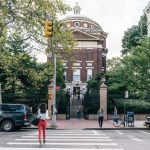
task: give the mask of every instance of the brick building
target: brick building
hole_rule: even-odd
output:
[[[101,27],[98,23],[91,19],[85,16],[80,15],[81,8],[76,4],[77,5],[73,8],[74,14],[75,15],[69,16],[63,19],[64,23],[66,23],[67,27],[71,29],[75,38],[77,42],[77,45],[73,52],[74,54],[75,62],[72,62],[64,59],[64,63],[63,64],[66,69],[65,75],[66,79],[66,88],[70,90],[71,93],[76,90],[76,88],[82,92],[83,94],[86,90],[86,85],[87,85],[86,81],[87,81],[93,77],[96,73],[101,72],[105,72],[106,70],[106,53],[107,55],[106,41],[107,33],[103,31]]]
[[[84,95],[86,91],[87,82],[88,80],[93,78],[98,72],[105,72],[106,70],[106,55],[108,51],[106,47],[106,43],[107,33],[103,31],[102,27],[96,22],[93,20],[85,16],[80,15],[81,8],[80,8],[77,3],[76,5],[73,9],[74,13],[74,15],[70,16],[67,17],[62,20],[67,26],[67,27],[71,29],[73,33],[73,35],[77,42],[77,47],[73,50],[73,54],[75,61],[71,62],[68,58],[68,57],[63,56],[63,65],[66,70],[65,72],[66,86],[66,91],[68,91],[70,96],[70,100],[68,106],[68,113],[71,118],[77,117],[76,116],[76,111],[79,107],[80,108],[84,109],[82,105],[82,103],[84,99]]]

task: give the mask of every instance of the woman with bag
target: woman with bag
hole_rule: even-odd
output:
[[[47,141],[45,140],[46,136],[46,119],[49,119],[48,114],[47,105],[44,103],[42,103],[39,107],[38,112],[38,116],[39,120],[38,125],[38,135],[39,143],[41,144],[42,143],[41,136],[41,131],[43,134],[43,144]]]

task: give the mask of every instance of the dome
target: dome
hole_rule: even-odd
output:
[[[103,31],[101,27],[97,22],[93,20],[88,17],[81,15],[80,14],[81,9],[79,5],[78,7],[78,3],[75,4],[77,5],[73,7],[74,15],[68,16],[65,18],[61,20],[64,21],[66,23],[67,27],[72,28],[70,29],[79,28],[83,30]]]
[[[73,21],[76,25],[74,26],[69,26],[72,27],[79,27],[88,28],[102,30],[101,26],[96,22],[93,20],[85,16],[79,15],[71,15],[73,16],[68,16],[65,18],[61,20],[64,21],[66,23],[73,23]],[[81,26],[77,25],[77,22],[79,22],[79,24],[83,25]]]

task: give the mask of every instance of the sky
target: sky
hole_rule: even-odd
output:
[[[116,57],[121,55],[120,50],[121,52],[122,46],[122,39],[124,35],[124,31],[126,31],[129,27],[130,29],[133,25],[137,25],[141,15],[143,15],[143,11],[150,0],[63,0],[72,7],[76,6],[76,2],[78,2],[78,4],[81,8],[81,12],[80,14],[88,17],[92,19],[98,23],[107,34],[108,32],[107,41],[106,39],[108,51],[107,58],[110,59],[113,57]],[[73,15],[73,12],[69,12],[66,16]],[[41,62],[44,59],[39,57],[39,61],[41,58]]]

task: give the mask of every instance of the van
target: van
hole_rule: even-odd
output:
[[[17,129],[20,129],[22,127],[26,127],[31,125],[31,121],[33,117],[34,116],[29,107],[23,104],[0,104],[0,126],[2,129],[2,130],[7,132],[10,131]]]

